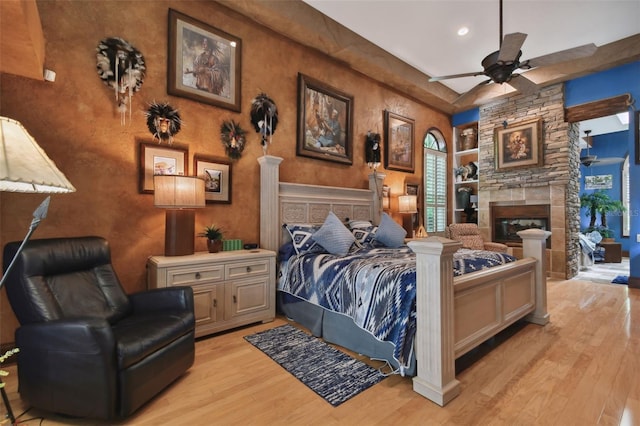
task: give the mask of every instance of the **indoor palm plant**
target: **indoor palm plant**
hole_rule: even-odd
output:
[[[206,226],[200,236],[207,238],[207,243],[208,251],[211,253],[219,252],[222,248],[223,242],[223,233],[222,229],[212,224],[211,226]]]
[[[613,200],[606,192],[599,190],[592,193],[583,193],[580,198],[582,208],[587,208],[586,216],[591,218],[588,228],[584,232],[598,231],[604,238],[613,238],[613,233],[607,226],[607,214],[617,212],[622,212],[626,209],[620,200]],[[600,217],[600,224],[596,226],[596,221],[598,214]]]

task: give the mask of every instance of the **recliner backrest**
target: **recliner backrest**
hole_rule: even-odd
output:
[[[21,325],[67,318],[87,317],[102,318],[112,323],[116,322],[131,311],[130,303],[112,267],[108,242],[100,237],[75,237],[32,240],[27,243],[18,258],[6,282],[7,293],[13,310]],[[4,265],[5,271],[21,243],[13,242],[5,245],[4,256]]]

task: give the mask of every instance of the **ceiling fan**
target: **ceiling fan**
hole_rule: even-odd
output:
[[[587,156],[580,156],[580,163],[586,167],[597,166],[601,166],[617,164],[624,162],[624,158],[616,157],[605,158],[601,159],[597,159],[597,155],[590,155],[589,149],[592,144],[592,139],[590,136],[591,130],[585,130],[585,141],[587,144]]]
[[[499,0],[500,28],[500,50],[494,52],[485,57],[481,63],[483,70],[474,72],[436,77],[431,77],[428,81],[433,82],[448,79],[484,75],[490,78],[480,83],[467,92],[461,95],[454,103],[458,103],[464,98],[479,90],[483,86],[492,82],[500,84],[507,83],[522,94],[532,94],[538,90],[538,85],[521,74],[513,73],[518,69],[527,70],[537,67],[546,66],[590,56],[596,51],[597,46],[592,43],[526,60],[520,61],[522,53],[521,48],[527,36],[523,33],[513,33],[503,36],[503,0]]]

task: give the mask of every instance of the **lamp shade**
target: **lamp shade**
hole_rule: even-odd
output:
[[[410,214],[417,213],[417,196],[413,195],[403,195],[398,197],[399,203],[399,213]]]
[[[5,117],[0,117],[0,191],[34,193],[64,193],[75,192],[75,189],[35,140],[18,121]]]
[[[201,208],[205,207],[205,183],[203,179],[192,176],[170,175],[156,175],[154,178],[154,203],[155,207],[172,209],[189,208]]]

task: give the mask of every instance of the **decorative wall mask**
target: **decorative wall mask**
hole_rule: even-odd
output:
[[[225,148],[226,153],[230,158],[235,159],[240,158],[241,154],[244,149],[246,141],[245,137],[246,131],[241,128],[240,125],[232,120],[228,120],[222,122],[221,129],[221,135],[222,143]]]
[[[167,103],[160,104],[153,102],[146,113],[147,119],[147,125],[154,138],[157,138],[159,143],[164,141],[171,145],[173,141],[173,136],[177,134],[181,128],[181,119],[177,110]]]
[[[261,134],[261,143],[265,156],[267,153],[268,145],[270,145],[272,141],[272,136],[275,132],[278,121],[278,117],[277,108],[275,102],[264,93],[262,93],[252,100],[251,110],[250,112],[251,122],[254,126],[255,130]]]
[[[375,170],[380,166],[381,158],[381,148],[380,144],[381,140],[381,137],[379,133],[373,133],[369,131],[366,136],[365,153],[365,157],[368,167],[369,167]]]
[[[129,118],[131,121],[131,100],[134,92],[139,91],[143,82],[146,69],[144,59],[141,53],[126,41],[120,38],[114,37],[101,40],[97,47],[97,71],[99,76],[106,85],[114,89],[117,108],[121,115],[121,124],[125,123],[125,113],[129,108]]]

